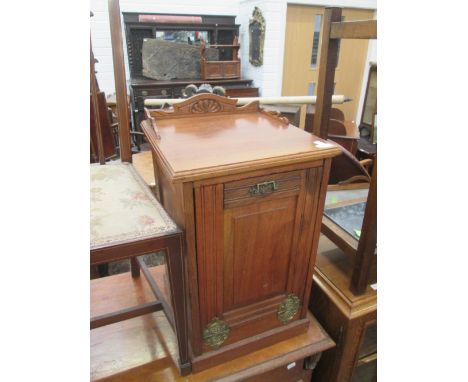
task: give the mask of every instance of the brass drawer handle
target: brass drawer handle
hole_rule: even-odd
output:
[[[252,195],[259,195],[268,194],[273,192],[277,190],[278,188],[276,181],[266,181],[268,182],[259,183],[255,185],[250,187],[249,192]]]

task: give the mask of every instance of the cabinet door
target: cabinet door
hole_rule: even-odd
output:
[[[205,339],[202,351],[207,351],[289,323],[301,318],[302,301],[311,254],[311,245],[313,228],[310,224],[316,211],[321,169],[315,168],[269,175],[195,188],[196,205],[197,255],[200,313],[200,319],[204,339],[209,328],[214,336],[218,330],[229,335],[217,337],[218,342],[214,345]]]

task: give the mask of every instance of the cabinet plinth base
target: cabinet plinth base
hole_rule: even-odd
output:
[[[273,329],[252,337],[231,344],[214,351],[202,355],[192,359],[192,371],[195,373],[206,369],[218,364],[225,362],[276,343],[304,333],[306,332],[309,326],[310,320],[305,318],[281,327]]]

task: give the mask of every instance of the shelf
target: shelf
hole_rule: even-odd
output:
[[[334,343],[318,323],[313,316],[309,314],[310,325],[306,333],[289,339],[201,372],[181,377],[176,366],[177,352],[177,342],[169,323],[161,311],[99,328],[91,331],[91,380],[95,381],[104,379],[108,382],[165,381],[171,381],[199,382],[229,376],[229,380],[241,380],[251,376],[258,375],[333,347]]]
[[[367,324],[365,328],[365,332],[362,341],[359,351],[358,356],[360,360],[367,359],[369,355],[376,354],[377,352],[377,321],[375,321]]]
[[[321,288],[325,290],[328,295],[333,297],[336,302],[338,307],[347,315],[353,316],[355,314],[359,314],[362,310],[375,309],[377,298],[377,292],[368,286],[365,293],[361,295],[355,295],[350,290],[351,277],[353,269],[353,257],[348,255],[339,248],[329,239],[325,235],[321,234],[320,236],[315,267],[314,282],[319,283]]]
[[[91,286],[90,291],[91,293],[90,316],[95,317],[104,315],[141,304],[154,302],[156,300],[152,291],[148,283],[142,273],[140,278],[132,279],[130,272],[120,274],[91,280]],[[170,301],[167,283],[166,265],[160,265],[158,266],[149,268],[150,272],[163,293],[165,297],[166,301]]]
[[[368,364],[377,360],[377,353],[372,353],[374,354],[371,354],[358,360],[357,367],[367,364]]]
[[[353,375],[351,382],[375,382],[377,379],[377,353],[369,356],[364,359],[360,360],[355,369]]]

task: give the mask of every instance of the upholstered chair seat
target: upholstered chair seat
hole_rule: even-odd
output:
[[[91,165],[91,190],[91,233],[90,237],[91,250],[108,246],[169,234],[177,230],[176,226],[156,199],[144,181],[136,172],[132,165],[127,163],[116,163],[118,164]]]

